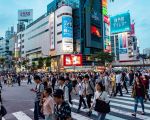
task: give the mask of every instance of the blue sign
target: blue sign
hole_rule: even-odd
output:
[[[72,23],[73,25],[72,18],[71,16],[70,16],[63,16],[62,19],[62,37],[65,38],[73,38],[73,26]]]
[[[130,13],[123,13],[125,14],[121,14],[111,17],[110,18],[111,33],[115,33],[126,32],[131,31],[131,24],[130,17]]]

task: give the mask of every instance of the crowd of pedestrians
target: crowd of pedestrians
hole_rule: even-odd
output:
[[[114,97],[118,95],[123,96],[123,91],[126,91],[126,94],[129,94],[129,87],[132,91],[131,97],[135,98],[135,103],[132,116],[136,117],[138,102],[141,102],[142,110],[141,114],[144,115],[146,114],[144,110],[144,102],[147,102],[147,100],[150,100],[148,93],[149,87],[149,83],[150,73],[147,71],[134,71],[132,70],[128,72],[123,71],[109,72],[83,72],[57,73],[53,72],[45,73],[40,73],[8,74],[1,77],[1,81],[3,81],[5,85],[12,86],[17,82],[20,87],[22,79],[27,79],[27,84],[32,84],[32,80],[36,83],[36,87],[30,90],[36,94],[34,105],[34,120],[39,120],[40,117],[46,120],[72,120],[71,112],[73,104],[72,99],[73,96],[77,97],[78,94],[79,103],[78,108],[76,112],[79,113],[82,106],[83,106],[83,109],[88,109],[87,116],[91,116],[93,110],[95,110],[98,114],[97,120],[105,120],[106,115],[111,111],[109,103],[111,103],[111,97]]]

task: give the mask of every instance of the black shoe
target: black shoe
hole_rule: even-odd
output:
[[[92,111],[90,111],[86,114],[90,117],[92,113]]]
[[[84,106],[83,109],[86,109],[87,107],[88,106]]]
[[[78,108],[77,113],[80,113],[80,109],[79,110]]]
[[[133,112],[132,116],[136,117],[136,114],[134,113]]]

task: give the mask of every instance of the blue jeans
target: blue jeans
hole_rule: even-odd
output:
[[[45,115],[45,120],[53,120],[52,117],[52,115]]]
[[[135,101],[134,112],[136,113],[137,112],[138,102],[142,103],[141,104],[142,110],[144,113],[144,106],[143,97],[135,97]]]
[[[98,113],[98,119],[96,120],[105,120],[106,114],[107,113]]]

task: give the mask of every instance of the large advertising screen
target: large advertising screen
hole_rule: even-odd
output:
[[[128,40],[127,41],[128,37],[127,39],[127,33],[120,33],[119,35],[118,33],[119,46],[119,54],[127,54]]]
[[[66,54],[68,55],[64,55],[64,66],[82,66],[82,55],[80,54],[75,54],[77,55],[71,54]]]
[[[55,28],[54,19],[54,13],[52,13],[49,18],[49,24],[50,38],[50,50],[54,50],[55,48],[55,36],[54,33],[55,35],[54,26]]]
[[[73,24],[72,17],[70,16],[63,16],[62,19],[62,37],[65,38],[63,37],[68,38],[73,38]]]
[[[72,52],[73,50],[73,24],[72,17],[70,16],[63,16],[62,19],[62,36],[63,50],[67,52]]]
[[[112,33],[114,33],[127,32],[131,30],[130,13],[123,13],[125,14],[121,14],[111,17],[110,18],[111,32]]]
[[[28,21],[33,20],[33,9],[25,9],[23,10],[18,10],[18,20],[21,21]]]

